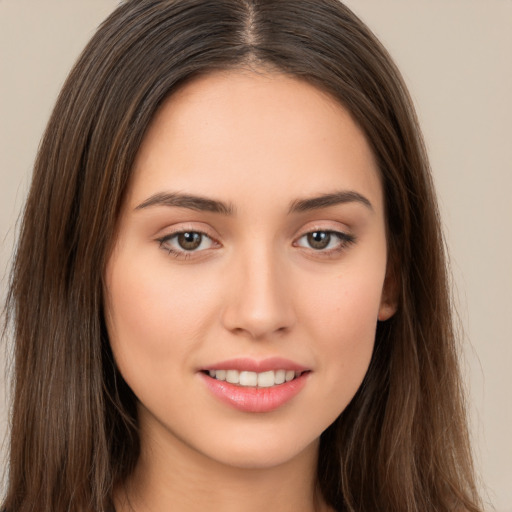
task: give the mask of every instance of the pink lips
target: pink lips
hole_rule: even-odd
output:
[[[234,359],[217,363],[202,369],[200,374],[209,390],[219,399],[223,402],[241,411],[256,413],[270,412],[277,409],[287,403],[301,391],[305,385],[310,374],[307,368],[282,358],[271,358],[260,361],[249,359]],[[214,370],[221,370],[235,369],[241,371],[248,371],[260,373],[272,370],[292,370],[296,372],[305,372],[288,382],[270,387],[245,387],[218,380],[209,376],[205,371]]]

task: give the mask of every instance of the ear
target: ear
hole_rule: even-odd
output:
[[[385,321],[392,317],[396,313],[398,305],[398,298],[399,282],[398,273],[396,270],[395,265],[388,264],[382,292],[378,315],[378,321]]]

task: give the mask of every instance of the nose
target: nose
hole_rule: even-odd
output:
[[[287,278],[286,265],[272,250],[261,250],[245,256],[240,256],[236,263],[232,265],[230,272],[230,288],[227,294],[228,298],[222,317],[223,326],[233,333],[255,339],[265,339],[287,332],[293,327],[295,320],[290,279]]]

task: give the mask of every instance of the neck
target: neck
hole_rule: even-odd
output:
[[[326,512],[330,510],[323,501],[317,489],[316,480],[316,467],[318,451],[318,442],[313,443],[292,460],[270,467],[258,468],[230,466],[208,458],[182,443],[173,443],[169,446],[155,446],[143,441],[140,459],[132,475],[117,491],[115,498],[117,512],[161,512],[172,510],[179,512],[196,512],[207,510],[222,510],[226,512],[260,512],[264,510],[277,510],[281,512]]]

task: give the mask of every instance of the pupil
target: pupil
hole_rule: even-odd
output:
[[[308,234],[307,239],[308,237],[308,242],[311,247],[315,249],[323,249],[327,247],[330,243],[331,237],[330,233],[326,232],[315,232]]]
[[[199,233],[190,232],[186,232],[178,235],[178,242],[181,248],[188,251],[197,249],[201,243],[202,235]]]

